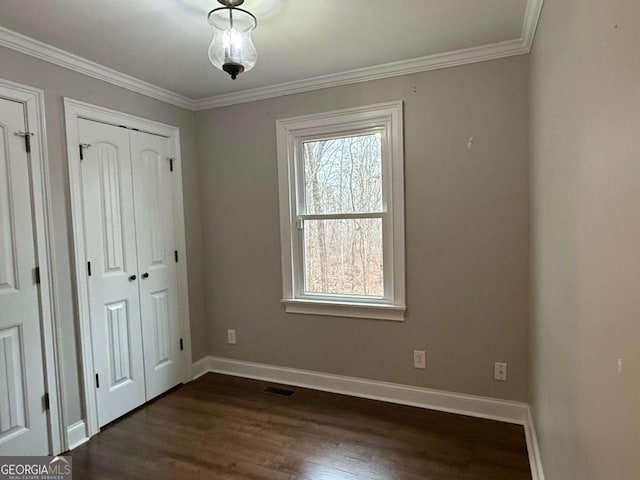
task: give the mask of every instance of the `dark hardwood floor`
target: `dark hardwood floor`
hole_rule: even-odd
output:
[[[267,383],[221,375],[208,374],[193,382],[180,387],[108,426],[88,442],[72,452],[74,480],[93,479],[230,479],[381,480],[401,479],[440,480],[510,480],[531,479],[523,427],[485,420],[292,387],[296,395],[287,398],[261,393]]]

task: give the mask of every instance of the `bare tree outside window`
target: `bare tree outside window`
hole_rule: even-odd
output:
[[[381,133],[373,133],[346,137],[303,142],[304,166],[304,198],[307,215],[323,216],[321,218],[307,219],[304,223],[304,241],[305,291],[311,293],[384,297],[383,265],[383,239],[381,218],[368,218],[366,214],[381,213],[383,209]],[[349,218],[339,217],[348,213]],[[356,214],[363,214],[362,219]]]
[[[396,101],[276,120],[283,287],[282,303],[288,313],[403,321],[406,308],[404,230],[404,187],[403,110],[401,101]]]

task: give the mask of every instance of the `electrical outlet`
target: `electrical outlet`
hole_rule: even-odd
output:
[[[227,332],[227,343],[230,344],[236,344],[236,330],[234,329],[228,329]]]
[[[426,369],[426,353],[427,352],[423,351],[414,350],[413,353],[414,364],[414,368],[421,369]]]
[[[497,362],[496,362],[494,366],[494,379],[498,381],[507,381],[507,363]]]

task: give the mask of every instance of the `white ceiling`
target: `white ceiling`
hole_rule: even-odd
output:
[[[207,50],[212,34],[206,18],[208,11],[220,5],[214,0],[1,0],[0,5],[0,26],[9,29],[192,99],[215,96],[368,67],[521,38],[528,0],[246,0],[244,6],[259,18],[254,40],[258,53],[258,65],[232,82],[228,75],[213,68],[207,59]]]

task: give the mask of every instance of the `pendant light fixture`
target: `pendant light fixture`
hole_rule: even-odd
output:
[[[217,0],[224,6],[211,10],[208,15],[208,20],[214,31],[214,35],[208,51],[209,59],[214,66],[228,73],[235,80],[239,74],[250,70],[255,66],[257,59],[257,53],[251,37],[253,31],[257,25],[256,17],[249,12],[238,7],[243,4],[245,0]]]

